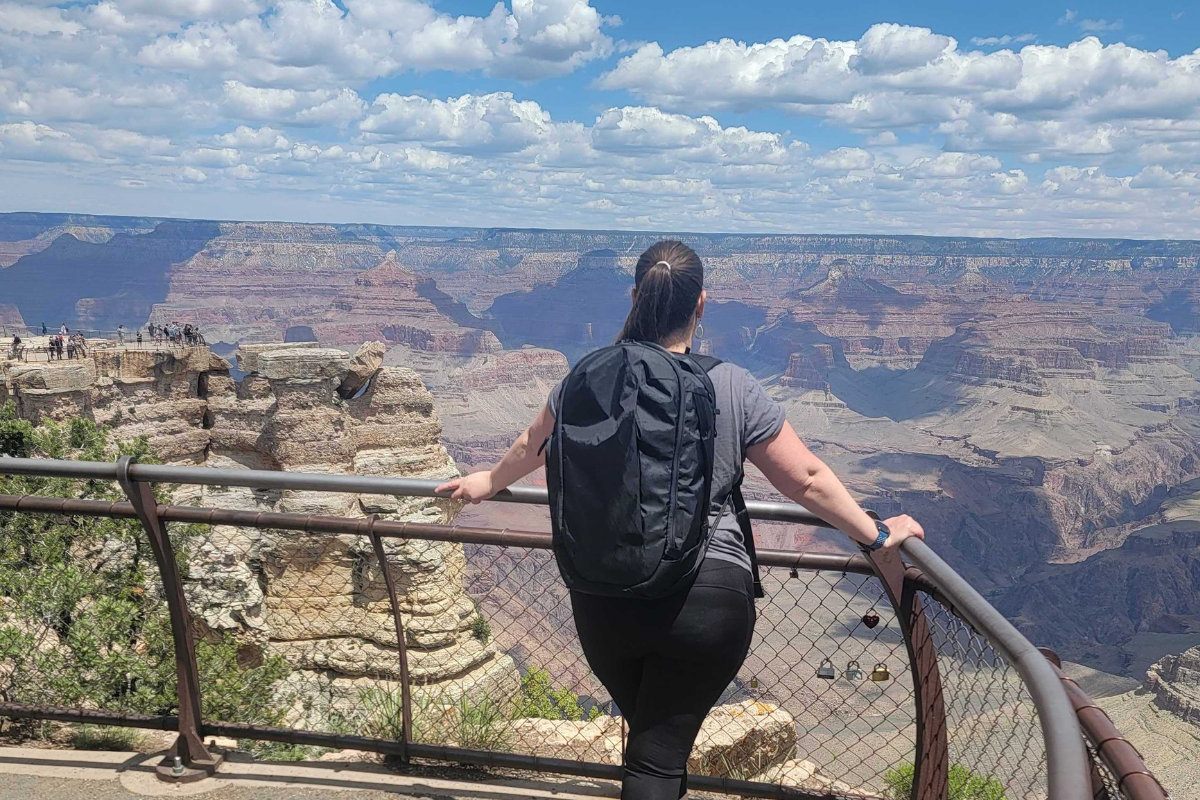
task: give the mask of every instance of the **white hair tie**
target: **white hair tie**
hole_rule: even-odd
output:
[[[660,260],[653,266],[657,267],[659,265],[664,265],[667,267],[668,271],[672,271],[672,266],[668,261],[664,260]]]

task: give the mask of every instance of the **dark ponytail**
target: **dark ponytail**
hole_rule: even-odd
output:
[[[665,344],[674,336],[683,332],[690,323],[703,289],[703,265],[698,255],[689,247],[681,242],[668,240],[655,243],[638,258],[635,274],[635,299],[619,338]]]

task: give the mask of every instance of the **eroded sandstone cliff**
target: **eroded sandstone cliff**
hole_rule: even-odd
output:
[[[1160,707],[1200,727],[1200,645],[1178,654],[1168,655],[1153,664],[1147,672],[1147,685],[1155,696],[1155,703]]]

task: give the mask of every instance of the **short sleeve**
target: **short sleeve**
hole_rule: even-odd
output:
[[[565,381],[565,377],[552,389],[547,398],[547,407],[553,417],[557,418],[558,414],[558,409],[560,405],[560,400]]]
[[[743,423],[743,441],[746,448],[771,439],[782,429],[786,417],[783,408],[767,394],[761,384],[747,373],[744,378],[743,395],[744,418]]]

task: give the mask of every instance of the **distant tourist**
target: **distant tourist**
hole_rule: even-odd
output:
[[[63,358],[64,345],[62,332],[53,338],[53,346],[55,358],[59,360]]]
[[[747,457],[779,491],[843,531],[864,550],[893,549],[909,536],[924,537],[922,527],[907,515],[876,523],[855,501],[831,469],[802,444],[780,407],[745,368],[690,353],[706,308],[703,263],[693,250],[680,242],[664,241],[651,246],[637,261],[632,307],[617,343],[583,358],[552,392],[537,417],[495,467],[444,483],[437,491],[477,504],[545,465],[547,470],[555,554],[570,595],[575,623],[585,656],[628,723],[622,800],[674,800],[685,795],[688,758],[703,720],[739,671],[748,652],[756,617],[753,598],[761,595],[752,537],[739,488]],[[638,391],[653,376],[656,392]]]
[[[75,357],[75,340],[73,336],[68,338],[66,345],[67,358],[72,361]]]
[[[124,344],[126,330],[123,324],[118,326],[116,331],[119,344]]]
[[[48,332],[47,326],[43,321],[41,324],[41,334],[42,336],[46,336]]]
[[[21,356],[22,349],[22,340],[19,335],[15,335],[11,346],[10,357],[15,359]]]
[[[143,336],[140,328],[138,328],[136,335],[137,347],[141,348],[143,341]]]
[[[62,336],[66,336],[68,333],[68,328],[64,321],[60,328],[59,335]]]

